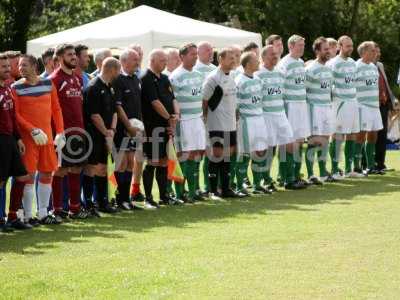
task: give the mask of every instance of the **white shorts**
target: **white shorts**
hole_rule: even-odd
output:
[[[303,139],[308,137],[311,135],[310,122],[308,107],[307,103],[305,102],[287,102],[285,105],[287,117],[292,129],[293,135],[294,140]]]
[[[378,131],[382,129],[383,128],[382,119],[380,111],[381,110],[377,107],[371,107],[363,105],[360,104],[359,113],[360,111],[360,130],[363,131]]]
[[[335,133],[344,134],[349,134],[361,132],[360,131],[359,105],[357,101],[343,101],[339,102],[334,102],[334,112],[336,120],[335,129]]]
[[[309,104],[310,123],[311,131],[312,136],[329,136],[333,134],[335,130],[334,121],[334,117],[332,105],[319,105]]]
[[[238,152],[250,154],[256,151],[262,151],[268,149],[268,138],[266,126],[264,121],[264,117],[262,116],[255,116],[243,118],[242,116],[239,120],[237,133],[238,145]]]
[[[271,113],[265,112],[263,114],[267,132],[268,134],[268,145],[272,147],[276,146],[289,144],[294,142],[292,129],[290,124],[284,112],[277,113],[275,112]]]
[[[176,130],[176,135],[174,139],[176,150],[178,152],[182,152],[200,150],[205,150],[206,146],[206,135],[205,126],[202,118],[195,118],[197,119],[184,120],[180,120],[177,125]]]

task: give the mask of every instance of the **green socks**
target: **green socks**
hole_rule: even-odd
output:
[[[238,156],[236,166],[237,186],[237,187],[240,191],[243,187],[244,179],[246,178],[247,174],[248,167],[250,159],[249,156]]]
[[[287,152],[286,155],[286,183],[293,183],[295,180],[294,164],[294,160],[293,153],[291,153]]]
[[[330,156],[331,158],[332,170],[332,174],[334,174],[339,172],[339,165],[341,146],[342,142],[343,141],[334,139],[330,144],[329,149]]]
[[[175,182],[175,190],[177,199],[183,199],[184,189],[185,184],[184,182],[182,183]],[[187,167],[187,161],[181,161],[180,164],[182,171],[183,174],[186,179],[186,171],[185,171]]]
[[[317,151],[318,163],[320,173],[320,177],[323,177],[328,176],[328,172],[326,166],[327,156],[329,145],[327,144],[325,144]]]
[[[354,168],[357,170],[361,170],[362,153],[363,145],[364,144],[359,143],[355,143],[354,149],[355,147],[354,156]]]
[[[196,190],[200,190],[200,175],[199,177],[200,171],[200,167],[201,157],[200,160],[196,160],[196,167],[195,174],[197,175],[196,178]]]
[[[314,160],[315,156],[316,147],[315,145],[311,145],[309,144],[307,148],[305,158],[308,177],[310,177],[314,176],[313,168],[314,164]]]
[[[263,174],[265,170],[265,160],[261,160],[257,161],[256,160],[252,160],[251,168],[252,170],[254,187],[257,188],[261,187],[261,181],[263,177]]]
[[[185,172],[185,176],[187,180],[189,192],[189,198],[193,198],[192,199],[196,196],[196,183],[198,176],[198,174],[196,174],[196,166],[197,162],[194,160],[187,160],[186,163]]]
[[[372,169],[375,168],[375,143],[371,143],[367,142],[366,145],[366,151],[367,167],[368,169]]]
[[[296,159],[294,163],[294,172],[295,180],[299,180],[300,179],[300,175],[302,163],[303,149],[302,143],[299,147],[299,148],[297,153],[298,157],[296,157]]]
[[[203,161],[203,177],[205,188],[206,191],[210,192],[209,177],[209,169],[208,171],[209,160],[207,155],[205,155]]]
[[[279,155],[279,173],[280,179],[282,183],[286,183],[287,181],[287,158],[282,157],[282,155]]]
[[[236,172],[236,163],[237,159],[236,157],[236,153],[230,156],[230,173],[229,184],[231,188],[233,188],[235,184]]]
[[[351,140],[347,140],[345,143],[345,147],[344,151],[345,155],[345,171],[346,173],[350,173],[352,170],[352,165],[355,155],[354,151],[355,145],[355,141]]]

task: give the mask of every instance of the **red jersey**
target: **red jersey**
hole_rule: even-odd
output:
[[[83,108],[82,81],[74,72],[70,75],[66,73],[60,68],[51,74],[50,78],[56,88],[60,105],[62,110],[64,125],[65,129],[71,128],[73,127],[84,128],[83,113]]]
[[[15,135],[18,139],[18,134],[17,129],[15,112],[11,89],[8,85],[2,86],[0,84],[0,134],[7,135]]]

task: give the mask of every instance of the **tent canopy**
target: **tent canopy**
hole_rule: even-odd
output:
[[[208,41],[216,48],[220,48],[234,44],[244,45],[251,41],[256,43],[261,46],[261,36],[260,34],[227,27],[183,17],[147,6],[143,5],[133,9],[90,23],[53,34],[31,40],[27,42],[27,52],[34,55],[39,56],[43,51],[49,47],[54,47],[61,43],[86,44],[90,49],[107,48],[123,48],[133,43],[141,45],[145,53],[149,53],[153,48],[172,47],[178,47],[185,43],[193,42]]]

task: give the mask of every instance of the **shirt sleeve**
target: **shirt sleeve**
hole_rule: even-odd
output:
[[[208,101],[211,97],[212,96],[217,85],[217,83],[214,77],[207,77],[204,83],[203,84],[202,90],[203,94],[203,99],[206,101]]]
[[[51,96],[52,121],[53,120],[55,126],[56,134],[62,133],[64,131],[64,127],[62,111],[60,106],[57,91],[53,83],[52,87]]]

